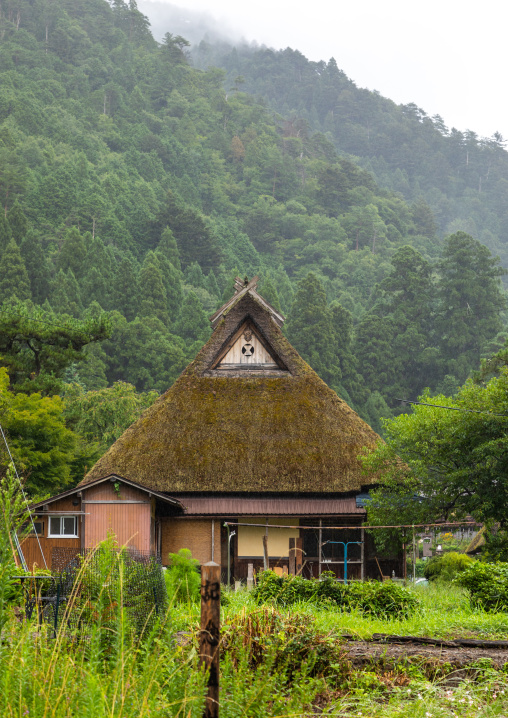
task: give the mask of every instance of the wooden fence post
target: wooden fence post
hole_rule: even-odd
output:
[[[289,575],[296,575],[296,538],[289,538]]]
[[[301,537],[296,539],[295,546],[295,575],[301,575],[303,562],[303,540]]]
[[[218,718],[219,714],[219,654],[220,632],[220,566],[214,562],[209,562],[201,566],[201,622],[200,645],[200,662],[209,672],[207,697],[203,714],[204,718]]]

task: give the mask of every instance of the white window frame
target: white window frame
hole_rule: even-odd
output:
[[[77,531],[78,531],[78,525],[77,516],[69,515],[54,516],[48,515],[48,538],[79,538]],[[73,518],[74,522],[74,534],[66,534],[62,532],[63,526],[63,519]],[[60,523],[60,529],[61,533],[55,534],[51,532],[51,525],[53,519],[59,519]]]

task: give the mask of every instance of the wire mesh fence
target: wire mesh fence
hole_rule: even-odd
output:
[[[165,614],[168,602],[165,582],[159,558],[150,553],[128,548],[119,548],[101,545],[94,549],[61,549],[53,555],[53,580],[46,583],[40,592],[36,601],[32,601],[31,611],[37,609],[40,618],[54,627],[55,632],[61,627],[72,633],[86,635],[96,628],[113,629],[120,621],[138,635],[152,628],[154,622]]]

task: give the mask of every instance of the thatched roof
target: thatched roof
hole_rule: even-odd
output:
[[[486,542],[485,537],[485,527],[483,526],[473,538],[465,550],[465,554],[474,554],[478,552],[482,549]]]
[[[379,439],[378,435],[342,400],[321,380],[284,337],[270,306],[260,299],[255,290],[238,292],[237,300],[227,304],[210,339],[170,389],[155,402],[113,445],[85,477],[83,484],[114,473],[162,492],[346,492],[360,490],[362,485],[375,482],[362,475],[358,456],[364,446],[373,447]],[[252,332],[271,363],[244,367],[234,364],[224,365],[221,358],[238,339],[245,326]]]

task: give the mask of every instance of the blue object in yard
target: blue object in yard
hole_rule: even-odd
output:
[[[348,545],[353,544],[361,544],[364,542],[360,541],[343,542],[339,541],[328,541],[324,543],[335,544],[340,544],[344,546],[344,584],[347,585],[347,549]]]

